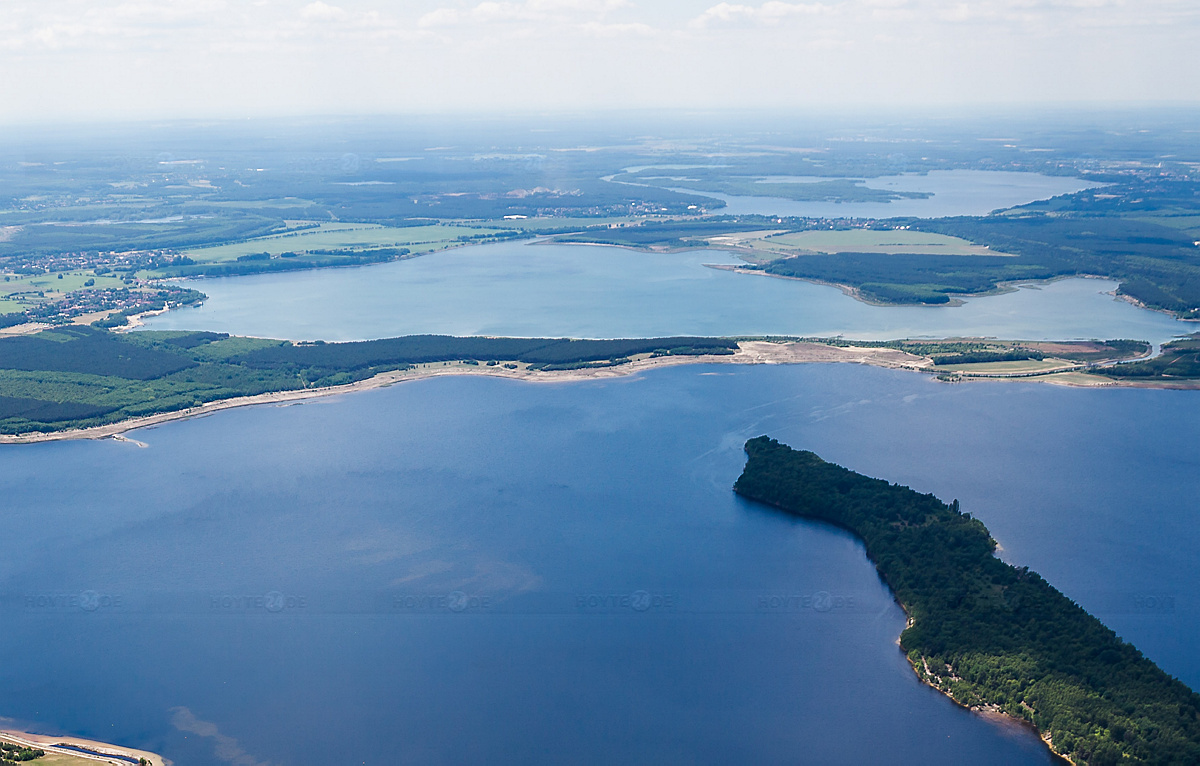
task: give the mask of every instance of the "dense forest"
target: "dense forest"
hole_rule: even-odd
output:
[[[678,355],[731,354],[737,347],[736,340],[680,337],[630,340],[593,340],[415,336],[358,342],[295,344],[283,341],[233,337],[218,332],[143,332],[119,334],[87,326],[65,326],[34,334],[0,339],[0,433],[46,432],[105,424],[156,413],[176,411],[219,400],[265,393],[353,383],[386,371],[403,370],[419,364],[461,362],[542,370],[562,370],[621,364],[636,355]]]
[[[1187,233],[1155,223],[1119,218],[1093,218],[1053,216],[1040,214],[953,218],[907,221],[912,229],[958,237],[1014,256],[956,256],[913,254],[847,253],[791,256],[761,266],[769,274],[847,285],[860,290],[864,297],[887,303],[946,303],[956,294],[975,294],[995,290],[1000,283],[1081,275],[1105,276],[1121,281],[1119,292],[1152,307],[1170,311],[1186,318],[1200,318],[1200,251]]]
[[[822,520],[848,529],[864,540],[867,554],[911,620],[901,636],[901,646],[919,676],[965,706],[990,706],[1031,723],[1051,741],[1053,749],[1081,765],[1108,766],[1119,763],[1200,764],[1200,696],[1172,677],[1032,571],[1006,564],[995,556],[996,544],[983,523],[960,511],[957,500],[947,505],[932,495],[861,475],[763,436],[747,441],[748,462],[734,488],[739,494],[803,517]]]
[[[166,277],[223,277],[344,266],[354,266],[388,262],[410,254],[409,248],[377,248],[372,250],[341,253],[287,253],[274,257],[269,254],[242,256],[234,262],[210,263],[185,262],[160,269],[158,273]]]

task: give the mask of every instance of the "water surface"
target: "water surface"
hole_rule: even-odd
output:
[[[1019,383],[939,384],[925,376],[848,365],[669,368],[609,381],[541,385],[489,378],[436,379],[283,407],[248,408],[137,431],[146,448],[110,441],[10,446],[0,449],[1,535],[15,544],[0,562],[0,644],[6,657],[0,708],[23,723],[157,749],[180,764],[311,764],[337,762],[820,763],[933,763],[1044,764],[1050,761],[1035,737],[970,715],[918,683],[894,643],[904,621],[856,541],[843,531],[786,517],[732,495],[745,438],[766,432],[854,468],[955,499],[987,523],[1013,563],[1031,566],[1188,684],[1200,685],[1200,567],[1194,499],[1200,492],[1200,415],[1191,392],[1069,389]]]
[[[930,197],[918,199],[903,198],[886,202],[852,202],[798,201],[775,197],[728,195],[682,189],[676,190],[722,199],[727,205],[719,211],[723,214],[750,214],[828,218],[863,218],[975,216],[986,215],[994,211],[1100,186],[1096,183],[1065,176],[1049,176],[1033,173],[1001,171],[957,170],[935,170],[923,175],[909,173],[866,179],[862,185],[874,189],[930,193]],[[808,182],[834,179],[810,177],[776,177],[775,182]]]
[[[555,244],[499,243],[458,249],[414,259],[364,267],[202,280],[188,283],[210,296],[201,307],[174,311],[147,320],[148,329],[199,329],[276,338],[350,340],[425,333],[538,337],[624,337],[756,335],[845,336],[855,338],[888,339],[914,337],[983,336],[1028,340],[1132,338],[1160,342],[1197,328],[1160,313],[1142,310],[1108,295],[1117,285],[1109,280],[1069,279],[1006,294],[969,299],[964,306],[874,307],[848,297],[835,287],[706,268],[708,263],[741,263],[725,252],[644,253],[616,247]]]

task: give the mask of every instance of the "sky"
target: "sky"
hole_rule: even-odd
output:
[[[887,107],[1200,103],[1200,2],[1193,0],[848,0],[713,2],[709,0],[414,0],[408,3],[368,0],[0,0],[0,124],[319,114],[395,114],[441,112],[703,108],[853,109]]]

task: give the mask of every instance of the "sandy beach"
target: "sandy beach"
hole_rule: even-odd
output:
[[[201,416],[224,409],[265,404],[276,404],[379,388],[409,381],[453,375],[481,375],[542,383],[557,383],[622,377],[657,368],[697,363],[779,364],[848,362],[901,369],[921,369],[929,364],[921,358],[894,349],[837,347],[814,343],[741,342],[733,355],[666,356],[637,359],[617,366],[563,371],[541,371],[525,369],[508,369],[501,366],[467,365],[439,367],[425,365],[409,370],[381,373],[369,379],[341,386],[291,390],[210,402],[198,407],[162,413],[91,428],[0,436],[0,444],[17,444],[78,439],[98,439],[118,437],[128,431],[171,421]]]
[[[420,365],[408,370],[381,373],[366,380],[339,386],[291,390],[210,402],[198,407],[162,413],[91,428],[0,436],[0,444],[20,444],[63,440],[117,438],[129,431],[171,421],[195,417],[230,408],[267,404],[276,404],[374,389],[409,381],[456,375],[479,375],[542,383],[561,383],[622,377],[658,368],[689,364],[771,364],[850,363],[930,373],[936,369],[930,359],[891,348],[840,346],[809,342],[741,341],[735,353],[728,355],[668,356],[637,358],[620,365],[564,371],[546,371],[496,366],[455,364],[446,366]],[[1133,387],[1192,389],[1200,387],[1200,381],[1117,381],[1074,370],[1067,372],[1049,371],[1033,375],[973,374],[959,378],[955,382],[1015,380],[1078,387],[1118,386]],[[140,446],[136,440],[123,438]]]
[[[80,763],[119,764],[126,766],[132,761],[136,763],[140,758],[153,766],[171,766],[172,762],[154,753],[71,736],[49,736],[4,730],[0,730],[0,738],[19,745],[46,750],[47,756],[31,762],[53,764],[57,763],[70,764]],[[83,753],[58,747],[60,743],[92,751],[91,753]],[[119,757],[105,757],[106,755]]]

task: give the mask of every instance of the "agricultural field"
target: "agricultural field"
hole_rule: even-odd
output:
[[[1140,217],[1132,219],[1140,222],[1160,225],[1182,231],[1200,240],[1200,216],[1194,215],[1179,215],[1163,214],[1158,216]]]
[[[958,237],[901,229],[878,230],[874,229],[847,229],[843,230],[814,230],[767,235],[759,239],[747,239],[740,243],[751,248],[797,254],[808,252],[828,254],[848,252],[882,254],[929,254],[963,256],[1009,255],[970,242]]]
[[[615,174],[611,180],[619,184],[656,187],[671,190],[702,193],[707,192],[730,195],[775,197],[801,201],[882,202],[900,199],[920,199],[932,196],[926,192],[887,190],[867,187],[861,178],[809,176],[816,168],[809,165],[801,174],[806,182],[795,182],[777,174],[779,169],[763,166],[753,169],[745,166],[737,169],[722,165],[705,167],[694,166],[684,169],[673,170],[661,167],[645,167],[639,170]],[[711,208],[712,199],[698,203]]]
[[[567,229],[585,229],[637,223],[643,221],[644,217],[621,216],[617,217],[567,217],[535,216],[523,218],[491,219],[478,222],[478,224],[532,232],[551,231],[561,231]]]
[[[299,252],[317,250],[368,250],[378,248],[405,247],[414,255],[442,249],[460,243],[465,238],[507,234],[505,230],[475,226],[435,225],[404,227],[394,227],[372,224],[331,222],[308,228],[233,243],[187,250],[185,255],[198,263],[217,263],[235,261],[240,257],[265,252],[275,256],[285,252]]]
[[[1104,377],[1103,375],[1084,372],[1072,371],[1073,372],[1054,373],[1046,375],[1040,378],[1041,381],[1081,387],[1091,387],[1110,386],[1114,384],[1111,378]]]
[[[972,363],[939,365],[937,369],[949,372],[959,372],[969,374],[986,374],[1009,375],[1040,372],[1076,366],[1078,363],[1062,359],[1047,358],[994,362]]]
[[[99,761],[81,756],[75,756],[55,752],[53,753],[48,753],[44,756],[31,763],[35,763],[39,766],[95,766]]]
[[[150,251],[168,249],[183,249],[206,243],[237,240],[269,234],[279,229],[279,220],[237,212],[222,217],[205,214],[174,214],[174,210],[159,207],[144,209],[140,202],[127,208],[116,209],[107,207],[100,209],[71,207],[15,216],[11,214],[0,220],[14,225],[5,227],[9,231],[0,242],[0,259],[10,266],[45,265],[46,259],[60,258],[69,253]],[[107,212],[122,216],[118,219],[93,218]]]
[[[0,315],[24,311],[30,307],[61,298],[68,293],[85,290],[119,289],[124,286],[122,280],[115,277],[97,276],[90,272],[76,271],[31,275],[6,275],[0,283]]]
[[[48,292],[69,292],[90,287],[98,289],[119,288],[124,284],[120,278],[108,276],[98,276],[89,271],[69,271],[55,273],[32,275],[16,275],[6,276],[4,282],[0,282],[0,294],[11,294],[15,292],[37,291]],[[94,282],[90,285],[86,284],[89,280]]]

